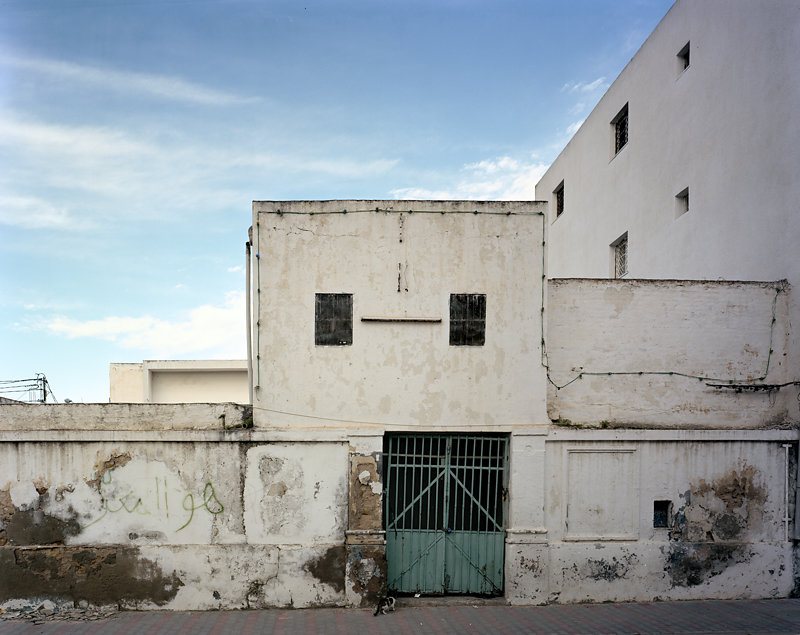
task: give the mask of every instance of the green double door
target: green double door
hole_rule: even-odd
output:
[[[387,435],[384,449],[386,546],[389,590],[403,593],[501,595],[503,590],[505,492],[507,485],[506,473],[508,441],[504,436],[430,435]]]

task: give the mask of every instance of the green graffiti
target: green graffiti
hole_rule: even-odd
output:
[[[110,513],[117,514],[122,512],[144,516],[164,517],[170,519],[167,478],[155,477],[155,497],[152,490],[144,493],[140,496],[131,488],[124,496],[110,497],[103,490],[103,485],[109,485],[112,481],[111,471],[107,471],[102,477],[99,490],[102,498],[102,514],[82,528],[87,529],[101,521]],[[188,520],[175,531],[180,531],[187,527],[193,520],[196,510],[204,509],[213,516],[220,514],[226,509],[217,496],[212,482],[206,482],[203,489],[201,502],[195,504],[195,494],[187,493],[184,498],[182,504],[183,509],[189,513]],[[144,500],[151,502],[155,499],[155,513],[151,512]]]
[[[217,497],[212,483],[206,482],[203,492],[203,501],[199,505],[195,505],[194,497],[190,492],[185,496],[182,505],[183,509],[189,512],[189,517],[185,524],[175,531],[180,531],[190,524],[194,516],[194,511],[198,509],[206,509],[210,514],[215,515],[222,513],[225,509],[224,506]]]

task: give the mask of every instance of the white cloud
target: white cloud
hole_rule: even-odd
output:
[[[240,272],[244,272],[244,267],[239,265],[235,266],[229,267],[227,269],[228,272],[235,273]]]
[[[46,58],[13,56],[8,54],[0,56],[0,62],[31,72],[38,73],[75,83],[92,84],[119,92],[145,94],[164,99],[219,106],[249,103],[259,99],[239,96],[210,88],[172,76],[116,70]]]
[[[567,127],[566,131],[568,135],[573,136],[580,128],[585,120],[586,119],[581,119]]]
[[[518,160],[507,156],[499,158],[468,164],[463,167],[457,182],[443,189],[433,190],[417,187],[400,188],[390,191],[393,197],[399,199],[465,200],[533,200],[535,185],[549,166],[542,163]]]
[[[86,221],[77,219],[71,216],[65,208],[56,206],[44,200],[34,197],[0,195],[0,225],[16,226],[25,229],[44,229],[77,230],[83,229],[90,225]]]
[[[243,291],[228,292],[222,305],[202,305],[188,311],[186,319],[172,322],[159,319],[151,316],[127,317],[112,316],[96,320],[81,321],[63,317],[55,317],[45,323],[45,329],[51,333],[69,338],[94,338],[115,342],[123,348],[141,350],[144,358],[169,358],[188,354],[228,358],[240,358],[245,356],[245,299]]]
[[[9,157],[13,172],[0,175],[1,196],[10,201],[16,200],[15,208],[0,214],[0,223],[29,227],[67,226],[77,216],[101,220],[124,209],[141,220],[161,216],[165,208],[174,212],[201,209],[213,210],[248,205],[253,193],[226,186],[269,171],[274,173],[331,176],[342,179],[368,177],[383,174],[399,163],[397,159],[352,160],[345,157],[310,157],[286,153],[247,153],[234,149],[235,144],[221,147],[178,138],[174,133],[161,134],[156,130],[144,134],[101,126],[69,126],[42,122],[0,108],[0,147]],[[42,207],[26,221],[15,211],[30,193],[46,188],[52,192],[51,207]]]
[[[562,86],[562,92],[577,93],[589,93],[600,90],[605,91],[610,86],[605,77],[600,77],[590,82],[568,82]]]

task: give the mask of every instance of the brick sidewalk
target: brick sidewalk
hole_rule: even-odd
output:
[[[122,612],[105,619],[88,622],[48,621],[36,624],[22,620],[0,620],[0,635],[41,633],[54,634],[114,633],[119,635],[221,633],[269,633],[280,634],[321,633],[359,634],[384,633],[429,634],[464,633],[489,633],[493,635],[533,633],[586,634],[705,633],[754,634],[775,633],[800,633],[800,599],[755,601],[696,601],[641,604],[557,605],[530,607],[451,605],[427,606],[400,606],[396,612],[374,618],[372,611],[347,609],[275,610],[198,612]]]

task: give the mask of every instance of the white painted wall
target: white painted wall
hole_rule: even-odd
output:
[[[788,279],[792,285],[800,285],[800,259],[796,254],[800,238],[800,181],[796,177],[800,159],[800,6],[795,0],[753,2],[749,0],[678,0],[613,84],[536,187],[536,199],[549,201],[548,273],[550,277],[608,277],[612,274],[609,244],[628,231],[630,278],[758,280]],[[629,143],[612,158],[612,119],[627,102],[629,106]],[[678,217],[675,195],[689,187],[690,210]],[[565,212],[556,219],[554,190],[564,180]],[[680,72],[676,54],[690,41],[690,67]],[[795,328],[790,349],[791,359],[800,360],[800,334]],[[800,325],[800,298],[792,298],[790,308],[792,323]],[[800,417],[794,400],[794,419]]]
[[[110,403],[249,403],[249,393],[246,360],[146,360],[141,363],[111,363],[110,368]]]
[[[698,428],[754,428],[784,424],[791,418],[785,392],[739,392],[712,389],[708,384],[747,383],[765,375],[764,384],[784,384],[796,371],[787,354],[790,329],[788,317],[789,289],[785,283],[766,283],[633,280],[562,279],[548,282],[549,316],[547,346],[551,383],[548,389],[548,409],[550,417],[574,424]]]
[[[651,601],[659,598],[688,599],[701,595],[707,598],[782,597],[790,593],[794,583],[792,572],[792,543],[785,539],[786,456],[780,439],[796,439],[796,434],[778,431],[740,433],[691,431],[677,437],[655,431],[608,431],[554,430],[547,438],[546,504],[548,549],[543,561],[549,573],[542,590],[550,601],[568,602],[603,601]],[[653,527],[653,506],[655,500],[670,501],[669,528]]]
[[[324,202],[254,202],[256,269],[256,309],[260,324],[256,344],[260,357],[255,374],[255,415],[258,425],[281,426],[374,425],[409,430],[439,427],[488,430],[495,426],[545,424],[545,378],[540,355],[542,280],[542,218],[539,205],[525,202],[425,201],[332,201]],[[352,346],[314,346],[314,298],[316,293],[353,293],[354,319]],[[449,346],[449,298],[451,293],[483,293],[487,294],[486,345],[479,347]],[[363,316],[430,317],[441,319],[440,323],[362,322]],[[435,213],[408,213],[401,210],[427,210]],[[375,208],[395,210],[375,213]]]

